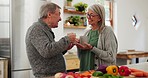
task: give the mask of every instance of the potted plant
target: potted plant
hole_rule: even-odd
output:
[[[88,4],[81,2],[77,3],[73,6],[75,7],[77,11],[84,12],[85,12],[85,11],[88,6]]]
[[[67,20],[70,24],[74,24],[74,26],[78,26],[80,23],[80,16],[70,16],[70,18],[69,16]]]
[[[71,6],[72,5],[72,1],[74,0],[67,0],[67,6]]]

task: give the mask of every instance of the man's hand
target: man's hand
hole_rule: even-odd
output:
[[[68,50],[69,50],[76,44],[71,43],[70,44],[67,49]]]
[[[68,33],[67,35],[69,38],[71,43],[74,43],[76,39],[76,34],[74,33]]]

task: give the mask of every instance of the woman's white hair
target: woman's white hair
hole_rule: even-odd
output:
[[[100,20],[102,21],[98,22],[99,26],[104,27],[105,25],[105,11],[104,6],[103,6],[99,4],[94,4],[92,5],[87,9],[93,11],[94,12],[99,15],[99,17],[102,19]]]

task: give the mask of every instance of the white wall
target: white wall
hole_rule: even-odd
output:
[[[148,51],[148,34],[147,36],[148,32],[148,31],[145,33],[146,40],[145,38],[145,50]],[[146,23],[145,30],[145,31],[148,30],[148,20],[148,16],[147,16],[145,21],[147,21]]]
[[[116,0],[115,2],[117,5],[117,19],[116,23],[117,27],[117,34],[119,46],[119,52],[120,50],[131,49],[140,50],[144,51],[147,50],[146,41],[147,43],[146,33],[148,33],[148,31],[146,31],[148,19],[148,10],[146,10],[148,6],[148,4],[147,6],[148,0],[141,0],[143,1],[139,0]],[[139,17],[139,21],[141,21],[141,24],[140,24],[138,29],[136,31],[134,28],[132,24],[132,20],[131,18],[133,14],[135,14]]]
[[[9,38],[9,31],[10,17],[10,7],[9,4],[10,6],[10,1],[8,0],[0,0],[0,38]]]
[[[116,15],[116,20],[117,20],[115,25],[117,25],[114,27],[117,27],[117,33],[116,31],[119,45],[119,51],[127,50],[128,49],[132,49],[144,51],[148,51],[148,36],[145,34],[148,34],[148,26],[147,28],[148,22],[148,14],[147,16],[148,12],[147,7],[148,7],[147,2],[148,4],[148,0],[115,0],[116,8],[117,6]],[[131,18],[133,14],[136,14],[138,18],[139,21],[141,22],[138,29],[136,31],[132,24],[132,22]],[[143,62],[147,60],[148,59],[142,58],[140,58],[140,62]],[[135,59],[134,60],[133,58],[132,63],[135,63]]]
[[[144,18],[145,22],[145,32],[146,30],[145,37],[145,50],[148,51],[148,9],[147,12],[145,14],[145,20]],[[145,5],[147,4],[146,2]],[[147,7],[148,7],[148,6],[147,5]]]
[[[53,30],[55,35],[55,39],[56,41],[60,39],[62,39],[60,38],[66,35],[63,35],[63,20],[64,22],[63,17],[63,12],[64,0],[51,0],[51,2],[53,2],[57,4],[61,7],[61,16],[62,20],[57,24],[59,25],[58,28],[51,29]]]

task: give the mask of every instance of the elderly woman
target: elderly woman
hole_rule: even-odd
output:
[[[116,37],[111,27],[107,26],[105,26],[105,11],[104,7],[99,4],[94,4],[88,8],[87,16],[88,22],[91,26],[91,29],[87,31],[84,35],[85,36],[87,36],[88,40],[88,42],[83,45],[82,45],[78,43],[76,45],[78,49],[78,56],[80,60],[80,71],[94,70],[98,65],[103,65],[101,64],[108,65],[116,64],[116,56],[118,45]]]

